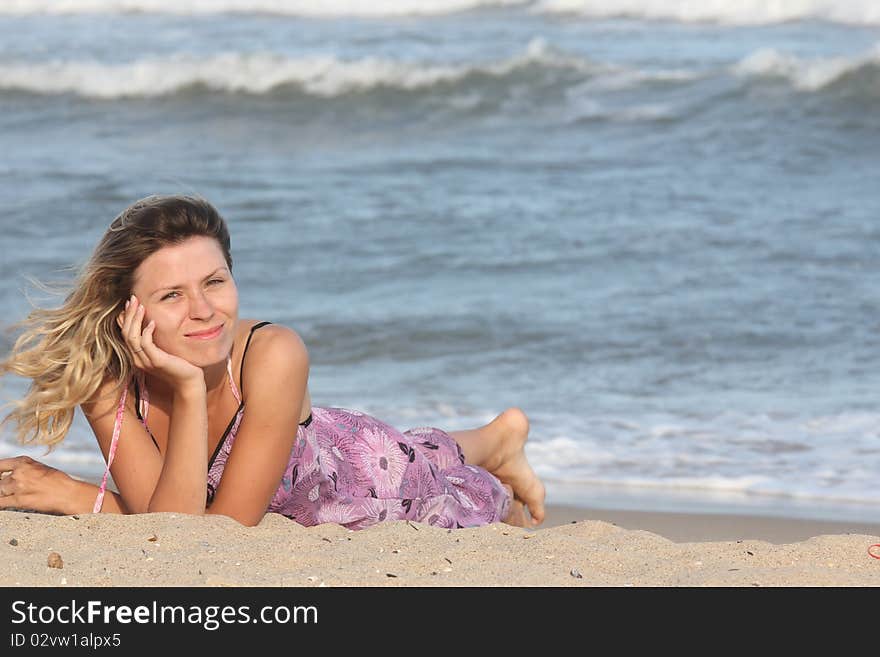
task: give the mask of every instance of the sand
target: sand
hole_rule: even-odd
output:
[[[552,507],[544,527],[532,531],[499,523],[475,529],[448,530],[402,521],[388,522],[356,533],[334,524],[307,528],[271,513],[256,527],[247,528],[226,517],[200,517],[169,513],[122,516],[110,514],[62,516],[10,511],[0,511],[0,586],[122,586],[234,586],[334,587],[415,586],[540,586],[687,587],[694,586],[880,586],[880,560],[869,556],[869,545],[880,542],[880,526],[743,516],[608,511]],[[47,566],[52,551],[61,556],[60,569]]]

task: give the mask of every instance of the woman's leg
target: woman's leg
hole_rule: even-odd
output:
[[[481,467],[487,470],[512,489],[514,510],[517,503],[524,504],[528,509],[532,519],[532,524],[536,525],[543,521],[545,513],[544,508],[545,488],[527,461],[524,450],[529,430],[529,422],[525,414],[519,408],[509,408],[488,424],[476,429],[449,433],[461,447],[467,463]]]

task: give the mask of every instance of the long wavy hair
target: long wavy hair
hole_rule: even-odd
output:
[[[0,376],[12,373],[32,381],[26,396],[11,403],[12,409],[0,424],[15,423],[17,439],[23,444],[44,444],[50,451],[68,434],[77,406],[91,400],[109,376],[117,382],[116,395],[128,384],[135,367],[115,319],[132,293],[135,271],[146,258],[165,246],[178,244],[191,237],[205,236],[217,239],[231,273],[230,237],[226,223],[214,207],[204,199],[188,196],[150,196],[134,203],[114,219],[85,265],[81,268],[62,305],[54,309],[36,308],[12,329],[23,329],[6,359],[0,365]]]

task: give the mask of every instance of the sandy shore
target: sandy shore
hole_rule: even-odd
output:
[[[586,509],[564,506],[554,506],[549,508],[546,522],[541,526],[545,528],[586,519],[609,522],[622,528],[650,531],[676,542],[721,541],[732,541],[744,539],[756,539],[774,543],[792,543],[820,535],[853,534],[880,535],[880,523],[848,522],[752,515],[655,512],[624,510]]]
[[[880,526],[735,516],[604,511],[553,507],[543,529],[529,530],[498,524],[481,528],[450,531],[406,522],[390,522],[355,533],[335,524],[305,528],[273,513],[252,529],[220,516],[198,517],[167,513],[133,516],[101,515],[55,516],[9,511],[0,511],[0,585],[8,586],[670,586],[880,586],[880,561],[867,554],[869,545],[880,542]],[[52,551],[60,554],[64,567],[51,569],[46,563]]]

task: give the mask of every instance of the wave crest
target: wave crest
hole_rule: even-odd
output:
[[[478,65],[446,65],[403,62],[371,57],[354,60],[342,60],[332,56],[292,58],[270,53],[243,54],[239,53],[219,54],[207,58],[185,55],[137,60],[127,64],[113,65],[94,62],[57,62],[42,64],[0,64],[0,88],[37,94],[73,94],[98,99],[144,98],[166,96],[188,89],[203,87],[215,92],[254,94],[266,94],[285,87],[296,88],[307,94],[320,97],[331,97],[386,88],[408,91],[461,82],[471,76],[484,75],[503,78],[536,66],[545,69],[564,69],[588,74],[596,68],[586,60],[554,51],[541,38],[530,42],[524,53],[503,61]]]
[[[866,77],[875,80],[880,80],[880,44],[865,54],[852,57],[806,59],[782,53],[774,49],[763,49],[753,53],[736,64],[732,70],[738,76],[771,79],[783,79],[799,91],[817,92],[847,84],[853,79],[853,92],[860,93],[871,92],[877,85],[865,85],[861,80]]]
[[[270,14],[305,17],[365,17],[426,16],[451,14],[485,8],[529,5],[528,0],[373,0],[366,2],[359,0],[322,0],[318,3],[311,0],[4,0],[0,5],[0,14],[13,15],[44,14],[58,15],[79,14],[160,13],[164,14],[189,15],[235,13]]]
[[[697,2],[690,0],[605,0],[601,2],[590,0],[543,0],[536,3],[532,10],[540,13],[561,14],[573,14],[590,18],[628,18],[675,21],[688,23],[703,22],[737,25],[760,25],[802,20],[816,20],[849,24],[880,24],[880,4],[873,0],[851,0],[847,2],[832,0],[779,0],[773,3],[762,0],[704,0]]]

